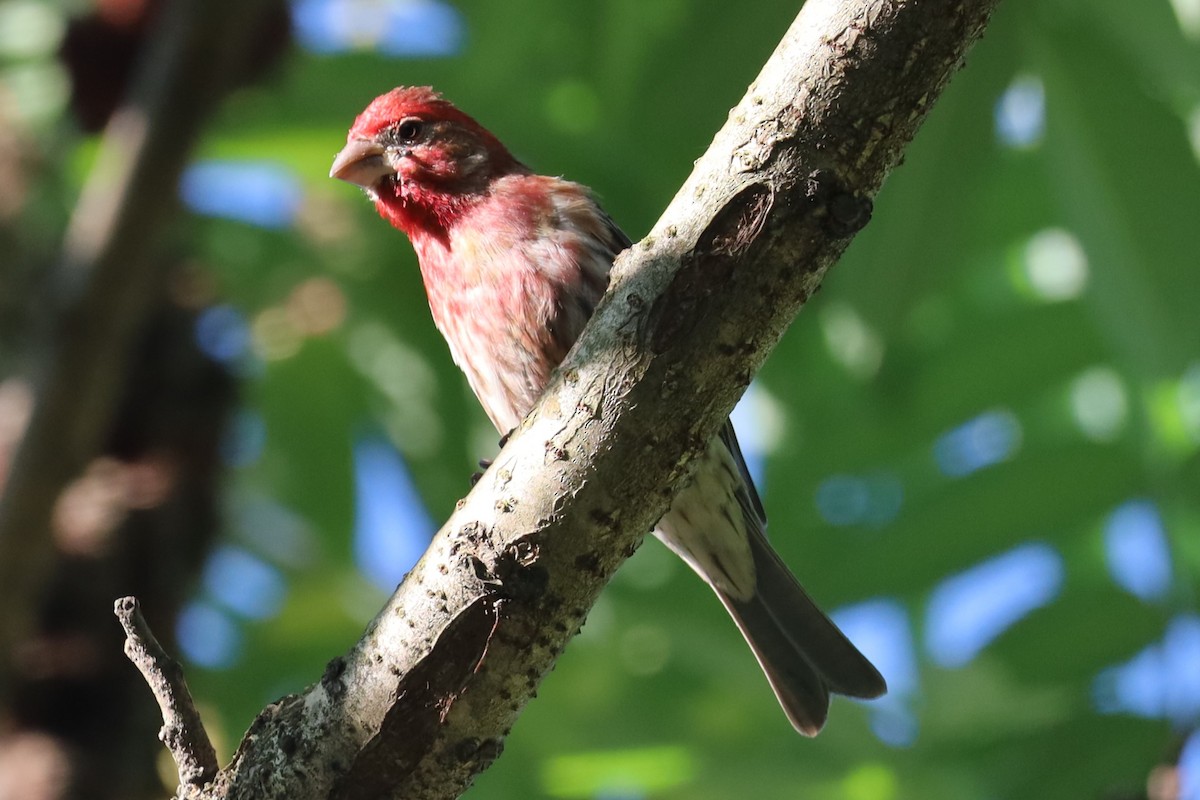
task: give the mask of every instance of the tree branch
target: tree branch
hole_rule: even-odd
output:
[[[0,609],[0,654],[9,654],[29,625],[28,615],[54,556],[49,522],[60,491],[98,452],[112,419],[129,354],[159,288],[162,274],[156,251],[177,210],[175,199],[179,177],[198,133],[228,85],[230,71],[254,27],[246,22],[261,9],[263,0],[176,0],[165,5],[129,100],[111,120],[93,170],[73,214],[54,277],[57,308],[48,309],[50,335],[44,355],[31,361],[47,364],[44,374],[36,376],[36,404],[0,498]],[[0,657],[0,706],[12,685],[10,659]]]
[[[615,570],[652,526],[783,331],[870,214],[871,199],[985,24],[997,0],[810,0],[650,235],[617,260],[609,293],[543,399],[431,544],[427,552],[348,656],[334,660],[316,686],[268,707],[249,730],[231,764],[210,787],[212,798],[404,797],[408,800],[457,797],[501,751],[503,738]]]
[[[163,726],[158,737],[167,747],[176,763],[181,786],[189,790],[210,782],[219,768],[216,752],[207,734],[186,683],[181,666],[164,651],[142,615],[136,597],[124,597],[115,602],[114,611],[126,634],[125,653],[141,673],[154,694],[163,716]]]

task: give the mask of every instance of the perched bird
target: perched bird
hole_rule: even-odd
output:
[[[584,326],[606,288],[612,261],[631,242],[580,184],[532,173],[490,132],[428,87],[399,87],[373,100],[356,119],[329,175],[361,186],[382,217],[407,235],[416,251],[433,318],[488,416],[502,434],[514,429],[531,409]],[[830,692],[867,699],[881,695],[887,687],[879,673],[812,601],[765,539],[765,513],[749,476],[730,423],[710,445],[690,484],[681,490],[654,532],[712,587],[746,638],[789,720],[803,734],[816,735],[827,718]]]

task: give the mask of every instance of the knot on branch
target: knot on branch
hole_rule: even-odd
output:
[[[692,250],[681,258],[681,265],[671,283],[654,304],[650,313],[650,323],[653,330],[650,341],[653,352],[661,355],[672,343],[687,337],[705,316],[700,309],[710,295],[726,290],[738,260],[758,239],[774,204],[774,190],[762,183],[752,183],[742,188],[724,203],[698,238]]]
[[[440,633],[427,654],[413,665],[397,682],[394,692],[395,700],[384,715],[379,728],[361,748],[352,762],[337,779],[330,796],[336,800],[365,800],[369,798],[404,796],[406,789],[412,794],[422,778],[417,766],[436,752],[452,756],[459,770],[474,774],[482,768],[479,764],[499,756],[499,743],[478,743],[468,752],[460,742],[443,751],[437,732],[447,724],[447,719],[458,700],[467,692],[470,681],[483,665],[497,622],[495,605],[483,599],[475,599]]]
[[[532,601],[543,595],[549,583],[549,576],[545,569],[537,564],[539,552],[538,546],[525,538],[511,543],[497,554],[490,565],[477,556],[469,556],[470,565],[474,574],[479,581],[491,590],[492,594],[500,599],[520,601]]]
[[[849,237],[861,230],[870,220],[873,210],[873,202],[869,197],[848,187],[840,173],[833,169],[823,168],[812,171],[806,178],[803,185],[804,194],[809,203],[816,206],[824,227],[831,235],[841,238]]]

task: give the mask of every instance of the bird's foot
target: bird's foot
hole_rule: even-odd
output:
[[[472,473],[470,480],[471,487],[474,487],[479,481],[488,468],[492,465],[493,461],[490,459],[479,459],[478,464],[480,471]]]

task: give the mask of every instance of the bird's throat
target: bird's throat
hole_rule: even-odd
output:
[[[384,191],[377,193],[375,204],[380,215],[415,242],[418,237],[429,237],[448,242],[449,232],[467,209],[479,199],[475,194],[441,191],[409,181],[396,183],[390,193],[385,186]]]

